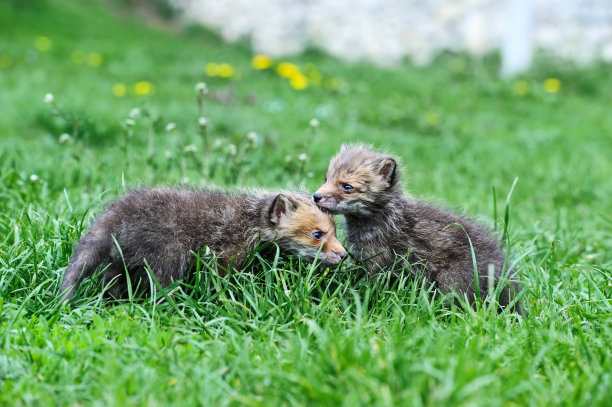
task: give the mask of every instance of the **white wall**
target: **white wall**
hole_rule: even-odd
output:
[[[514,61],[515,66],[506,67],[507,74],[522,69],[529,58],[531,48],[584,63],[597,59],[612,61],[612,0],[169,0],[184,11],[185,18],[199,22],[218,31],[229,42],[245,37],[250,38],[254,52],[278,56],[296,53],[311,45],[346,60],[369,60],[382,65],[391,65],[407,57],[417,64],[427,64],[438,50],[462,50],[477,56],[502,47],[505,54],[514,53],[519,62]],[[521,15],[521,10],[529,10],[530,16]]]

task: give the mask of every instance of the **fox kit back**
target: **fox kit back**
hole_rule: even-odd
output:
[[[340,262],[346,253],[336,236],[333,217],[322,212],[305,194],[279,194],[263,196],[243,195],[232,195],[224,193],[155,188],[135,191],[121,198],[97,218],[89,230],[80,240],[65,274],[62,289],[68,299],[73,297],[82,279],[92,274],[97,266],[105,266],[103,276],[105,285],[112,285],[108,293],[116,298],[125,295],[127,287],[126,270],[133,281],[147,281],[145,261],[164,288],[174,281],[183,279],[193,259],[193,254],[207,247],[217,256],[221,272],[233,265],[240,266],[247,252],[253,250],[258,242],[276,241],[282,251],[301,256],[308,261],[314,261],[319,254],[322,264],[331,266]]]
[[[313,200],[322,209],[334,214],[344,214],[350,250],[363,261],[371,273],[376,273],[394,264],[398,267],[421,273],[444,292],[456,291],[460,294],[467,294],[470,300],[474,299],[476,286],[470,242],[474,249],[480,290],[486,293],[490,284],[497,284],[502,277],[505,262],[506,258],[496,239],[483,229],[469,221],[449,212],[413,199],[404,198],[398,182],[399,178],[396,159],[361,145],[347,147],[343,145],[341,152],[330,161],[325,182],[313,196]],[[507,306],[513,299],[519,285],[509,282],[500,297],[500,305]],[[493,281],[489,281],[489,269],[493,268]],[[398,254],[408,261],[397,261]],[[515,308],[520,312],[518,303]]]

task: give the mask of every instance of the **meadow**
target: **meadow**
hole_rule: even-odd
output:
[[[530,72],[508,81],[498,78],[498,56],[472,58],[459,54],[441,54],[430,66],[381,68],[366,63],[348,64],[314,51],[281,59],[253,55],[247,43],[226,44],[208,30],[150,19],[146,24],[125,2],[31,1],[0,1],[0,405],[41,405],[312,405],[417,406],[608,405],[612,387],[612,90],[612,66],[600,64],[582,67],[540,56]],[[244,271],[221,278],[204,258],[195,277],[150,297],[110,303],[102,298],[103,287],[91,280],[74,306],[64,305],[58,297],[62,276],[76,242],[103,207],[130,187],[154,185],[316,190],[323,180],[328,162],[343,142],[367,142],[400,158],[404,187],[413,195],[480,220],[501,234],[506,230],[511,257],[516,260],[526,316],[503,312],[486,302],[475,309],[450,306],[421,281],[362,278],[351,266],[321,271],[295,258],[263,259],[256,251]]]

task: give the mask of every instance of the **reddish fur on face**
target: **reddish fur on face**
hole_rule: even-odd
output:
[[[278,237],[293,247],[295,251],[307,258],[314,258],[320,248],[321,252],[320,257],[330,263],[337,263],[345,256],[346,251],[336,236],[335,222],[332,216],[323,212],[306,196],[292,195],[284,205],[286,210],[278,221]],[[313,234],[320,231],[322,236],[318,240]]]
[[[376,206],[385,202],[389,193],[394,193],[398,178],[395,160],[375,152],[365,147],[357,146],[348,149],[343,147],[339,154],[331,160],[324,185],[315,193],[322,197],[317,203],[322,209],[332,213],[367,215],[372,213]],[[344,187],[352,187],[348,190]]]

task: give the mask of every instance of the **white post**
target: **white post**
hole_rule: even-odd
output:
[[[506,8],[507,18],[505,30],[503,35],[501,47],[502,61],[501,74],[505,77],[510,77],[528,69],[531,63],[533,50],[534,0],[507,0]]]

